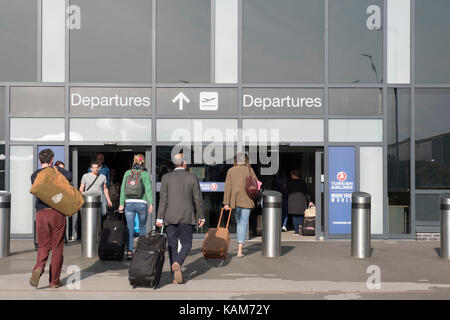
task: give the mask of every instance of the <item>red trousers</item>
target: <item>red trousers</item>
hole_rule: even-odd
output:
[[[66,218],[64,215],[53,209],[46,209],[36,212],[36,229],[38,245],[37,262],[33,270],[33,271],[37,269],[44,270],[50,251],[52,251],[52,255],[50,267],[50,284],[53,285],[57,284],[60,279],[62,269],[63,261],[64,237],[66,225]]]

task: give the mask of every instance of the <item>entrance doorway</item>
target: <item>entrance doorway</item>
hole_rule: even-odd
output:
[[[144,146],[71,146],[70,151],[71,157],[70,170],[73,174],[73,185],[78,189],[83,175],[88,172],[91,162],[96,160],[97,155],[100,153],[104,155],[104,163],[110,170],[110,182],[109,191],[114,210],[118,209],[120,198],[120,188],[125,172],[131,168],[133,161],[134,154],[143,154],[145,157],[145,165],[148,171],[151,172],[151,148]],[[81,220],[78,216],[79,213],[69,219],[67,228],[68,232],[68,239],[75,240],[80,239],[81,233]],[[152,224],[151,219],[147,219],[147,230]]]
[[[279,151],[278,171],[272,175],[261,175],[261,165],[255,165],[254,169],[261,181],[263,190],[274,190],[282,193],[283,199],[283,204],[282,209],[283,213],[282,224],[286,226],[287,232],[282,232],[282,241],[313,240],[319,239],[323,228],[323,212],[322,208],[323,198],[323,148],[280,145],[277,150],[273,149],[272,152]],[[288,213],[288,191],[286,188],[292,179],[291,174],[294,170],[300,173],[300,179],[304,181],[307,187],[308,193],[311,200],[315,205],[316,209],[315,226],[316,231],[314,236],[303,236],[300,231],[300,235],[294,235],[294,223],[293,216]],[[262,209],[259,204],[252,213],[249,225],[249,238],[257,240],[261,237],[262,229]]]

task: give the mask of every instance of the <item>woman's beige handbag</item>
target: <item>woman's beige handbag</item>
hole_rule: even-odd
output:
[[[316,215],[316,208],[314,207],[310,207],[304,211],[305,215],[305,217],[315,217]]]

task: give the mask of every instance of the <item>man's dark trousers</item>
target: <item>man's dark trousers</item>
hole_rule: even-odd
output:
[[[165,227],[166,232],[168,240],[168,248],[170,264],[171,266],[174,262],[178,262],[179,265],[182,266],[184,261],[188,255],[192,247],[193,226],[186,224],[177,224],[175,225],[169,225]],[[179,253],[178,251],[178,241],[179,239],[182,247]]]

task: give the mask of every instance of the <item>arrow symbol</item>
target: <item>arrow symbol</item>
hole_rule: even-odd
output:
[[[182,111],[183,109],[183,103],[185,102],[189,103],[190,101],[184,93],[180,91],[171,102],[176,103],[178,101],[179,106],[179,110]]]

